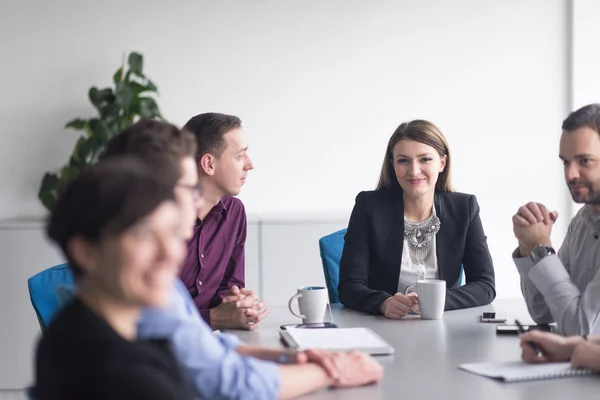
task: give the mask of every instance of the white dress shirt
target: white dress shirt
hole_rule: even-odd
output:
[[[518,248],[512,256],[521,276],[521,286],[531,317],[538,323],[547,323],[556,322],[560,330],[566,335],[589,334],[600,334],[599,318],[600,314],[600,214],[592,205],[584,205],[570,222],[565,239],[557,255],[547,256],[534,265],[530,257],[518,258]]]
[[[427,279],[438,279],[438,267],[436,251],[436,235],[434,235],[432,239],[432,246],[430,258],[422,264],[417,264],[412,261],[409,253],[410,249],[406,238],[404,239],[401,263],[401,267],[398,284],[398,293],[407,294],[416,290],[417,281]],[[433,210],[433,215],[436,215],[435,208]]]

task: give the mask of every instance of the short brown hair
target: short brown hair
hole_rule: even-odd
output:
[[[571,132],[584,127],[587,127],[600,134],[600,104],[590,104],[580,108],[578,110],[571,112],[563,122],[562,125],[562,131]]]
[[[233,130],[241,128],[241,120],[236,116],[218,113],[203,113],[193,117],[184,125],[184,129],[193,133],[196,139],[197,147],[196,160],[198,161],[206,154],[211,154],[217,157],[221,155],[225,148],[224,135]]]
[[[425,120],[413,120],[413,121],[402,123],[395,131],[389,140],[380,174],[377,190],[396,187],[400,187],[395,175],[393,160],[393,147],[400,141],[406,139],[416,141],[433,147],[438,153],[440,157],[447,157],[445,169],[439,174],[436,184],[436,190],[447,192],[453,191],[450,178],[451,174],[450,165],[451,167],[450,150],[446,138],[437,126],[430,122]]]
[[[103,160],[126,155],[132,155],[140,158],[159,173],[167,175],[169,179],[181,177],[181,161],[187,157],[196,157],[196,142],[193,134],[168,123],[149,119],[142,119],[116,135],[109,142],[99,160]]]
[[[93,243],[98,243],[104,238],[118,236],[150,214],[164,201],[173,200],[176,180],[169,180],[158,176],[153,168],[138,158],[130,157],[117,157],[86,168],[80,175],[66,185],[50,215],[46,230],[48,237],[60,247],[76,277],[81,277],[82,271],[70,254],[68,248],[69,241],[76,237],[81,237]]]

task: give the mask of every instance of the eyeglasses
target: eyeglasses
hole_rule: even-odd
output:
[[[179,183],[175,186],[184,188],[190,191],[193,197],[193,198],[197,200],[202,198],[203,187],[199,184],[195,185],[192,185],[180,184]]]

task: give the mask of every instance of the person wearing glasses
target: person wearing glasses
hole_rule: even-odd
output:
[[[198,397],[209,399],[259,399],[292,398],[326,386],[355,386],[379,381],[382,375],[382,367],[369,356],[357,353],[347,354],[336,354],[315,350],[303,352],[291,352],[246,345],[234,336],[226,333],[216,335],[201,316],[196,304],[182,281],[177,279],[174,284],[170,303],[164,307],[145,307],[138,322],[138,336],[149,339],[167,338],[185,376]],[[205,203],[196,168],[196,139],[190,132],[167,123],[151,120],[141,120],[111,139],[101,157],[101,162],[125,156],[135,156],[146,162],[157,174],[167,174],[177,181],[174,191],[174,197],[182,212],[182,231],[187,240],[193,235],[200,207]],[[249,302],[255,303],[257,299],[251,293],[243,298]]]
[[[40,340],[36,354],[34,398],[40,400],[79,399],[138,399],[177,400],[194,399],[194,393],[183,375],[167,340],[161,338],[143,339],[138,336],[137,322],[144,307],[163,307],[169,304],[178,269],[185,256],[185,246],[181,212],[174,198],[175,179],[158,173],[137,158],[123,158],[103,162],[84,170],[61,194],[51,213],[47,228],[48,237],[61,248],[76,279],[78,289],[72,301],[61,310]]]

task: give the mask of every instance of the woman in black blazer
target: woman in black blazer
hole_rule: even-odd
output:
[[[450,156],[447,141],[439,129],[428,121],[416,120],[400,125],[389,140],[377,190],[359,193],[350,219],[340,264],[339,296],[342,303],[347,307],[372,314],[383,314],[388,318],[399,319],[418,308],[418,297],[414,291],[418,279],[444,279],[447,287],[445,309],[452,310],[489,304],[495,297],[494,269],[479,214],[479,207],[475,196],[452,191],[450,180]],[[461,267],[466,275],[466,285],[458,287]]]

